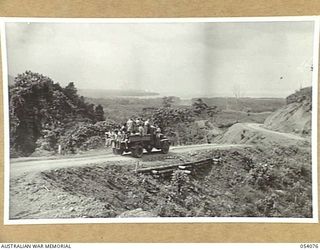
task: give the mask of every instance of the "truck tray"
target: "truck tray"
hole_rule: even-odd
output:
[[[130,135],[129,137],[129,141],[132,142],[148,141],[152,140],[151,139],[151,135],[149,134],[145,135],[142,135],[144,136],[138,135]]]

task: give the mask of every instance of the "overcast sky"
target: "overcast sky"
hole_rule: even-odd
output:
[[[63,85],[73,81],[79,89],[119,89],[123,88],[154,91],[164,95],[175,95],[184,97],[205,96],[233,96],[235,92],[240,92],[241,96],[262,97],[285,97],[301,86],[311,86],[311,67],[313,55],[313,22],[272,22],[228,23],[174,23],[96,24],[6,23],[9,74],[13,76],[28,70],[44,74]]]

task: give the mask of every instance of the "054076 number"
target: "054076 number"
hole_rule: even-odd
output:
[[[305,249],[317,249],[319,248],[319,244],[317,243],[303,243],[305,244],[300,244],[300,248]]]

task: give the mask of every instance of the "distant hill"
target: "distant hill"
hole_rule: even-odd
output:
[[[250,110],[252,112],[264,112],[268,111],[272,112],[278,109],[284,105],[285,105],[286,101],[284,98],[252,98],[248,97],[238,98],[239,99],[232,97],[212,97],[210,98],[202,98],[202,100],[206,103],[211,106],[216,106],[220,109],[224,110],[243,111],[247,112],[246,111]],[[194,100],[196,99],[192,99],[192,103]]]
[[[126,90],[106,89],[79,89],[78,91],[79,95],[81,95],[85,97],[96,98],[115,97],[119,96],[128,97],[140,97],[153,96],[157,96],[160,94],[158,93],[145,91],[137,90],[129,90],[131,89]]]

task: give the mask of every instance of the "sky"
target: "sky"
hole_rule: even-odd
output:
[[[311,86],[311,68],[313,56],[313,21],[296,22],[243,22],[221,23],[88,23],[6,23],[8,66],[9,75],[13,76],[29,70],[46,75],[63,86],[73,81],[78,89],[131,89],[156,92],[162,95],[173,95],[182,97],[217,96],[266,97],[285,97],[301,87]]]

